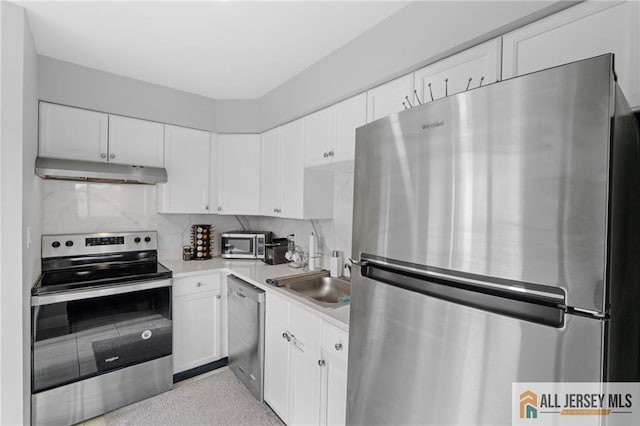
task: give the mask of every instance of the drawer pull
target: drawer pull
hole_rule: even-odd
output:
[[[336,343],[335,346],[334,345],[336,351],[340,351],[344,348],[343,347],[342,343]]]

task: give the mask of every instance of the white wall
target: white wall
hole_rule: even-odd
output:
[[[212,131],[216,131],[216,101],[209,98],[109,73],[40,55],[38,63],[39,95],[41,100],[155,121]]]
[[[235,216],[201,215],[165,215],[157,213],[156,202],[156,186],[146,185],[91,183],[81,183],[66,181],[47,180],[43,182],[43,209],[48,213],[44,216],[43,229],[44,234],[79,233],[154,230],[158,230],[159,257],[164,258],[180,258],[182,246],[190,243],[190,224],[212,224],[217,237],[222,232],[241,228]],[[219,239],[216,239],[215,253],[219,253]]]
[[[22,200],[22,277],[23,347],[23,375],[25,392],[23,392],[23,414],[25,419],[30,419],[30,340],[31,336],[30,327],[30,290],[41,273],[41,241],[40,236],[42,232],[42,181],[34,174],[34,165],[38,149],[38,89],[37,82],[38,58],[28,22],[25,18],[23,29],[24,40],[23,97],[23,126],[22,157],[23,161]]]
[[[30,388],[29,361],[30,322],[29,291],[35,277],[39,275],[39,249],[37,244],[28,249],[22,244],[27,225],[38,233],[41,226],[40,185],[34,178],[33,169],[37,140],[37,57],[24,11],[21,7],[4,1],[0,3],[1,17],[1,70],[0,91],[1,95],[0,126],[0,198],[2,209],[0,220],[1,235],[0,246],[0,325],[0,424],[29,424],[29,393]]]

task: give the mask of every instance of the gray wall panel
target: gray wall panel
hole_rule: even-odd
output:
[[[46,101],[95,110],[211,131],[216,131],[216,101],[213,99],[101,71],[40,55],[38,78],[40,99]]]

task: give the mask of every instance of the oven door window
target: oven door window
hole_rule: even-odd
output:
[[[154,289],[88,299],[64,302],[32,307],[32,389],[34,393],[146,361],[170,355],[172,350],[171,292],[170,286]]]
[[[224,249],[226,254],[253,256],[254,254],[254,238],[225,238]]]

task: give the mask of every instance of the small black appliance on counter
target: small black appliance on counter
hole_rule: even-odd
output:
[[[285,254],[288,250],[288,242],[287,238],[274,238],[271,243],[267,244],[266,245],[265,257],[261,260],[266,263],[272,265],[287,263],[285,256]]]

